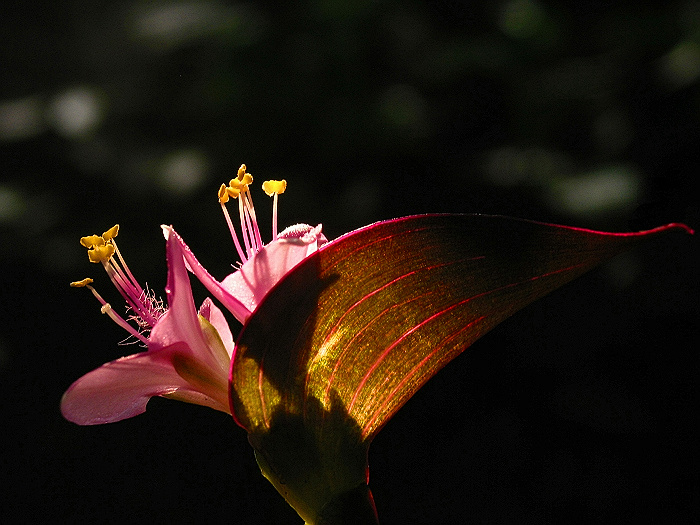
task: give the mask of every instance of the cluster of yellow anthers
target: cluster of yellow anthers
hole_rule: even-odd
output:
[[[229,185],[222,184],[218,192],[219,202],[224,205],[229,199],[229,197],[238,198],[241,192],[245,194],[248,190],[248,186],[253,182],[253,178],[251,174],[246,172],[246,167],[244,163],[239,169],[236,177],[229,181]]]
[[[249,186],[253,181],[252,175],[246,172],[246,165],[242,164],[238,170],[236,177],[230,180],[228,185],[222,184],[218,191],[218,197],[235,246],[241,261],[245,262],[262,248],[263,244],[258,226],[252,199],[249,190]],[[272,240],[277,240],[277,202],[278,194],[284,193],[287,185],[286,181],[269,180],[263,183],[262,188],[268,196],[274,196],[272,223]],[[241,228],[245,249],[241,246],[227,210],[226,205],[230,198],[238,199]]]
[[[118,235],[119,225],[117,224],[105,232],[101,236],[95,235],[88,236],[80,238],[80,243],[88,249],[88,254],[90,262],[96,263],[109,261],[115,253],[116,247],[113,240]]]
[[[155,299],[141,287],[126,264],[116,244],[115,238],[119,230],[119,225],[115,225],[101,235],[92,235],[80,238],[80,243],[87,249],[90,262],[95,263],[102,263],[109,277],[126,301],[132,313],[129,318],[137,323],[142,331],[153,327],[164,311],[161,302]],[[110,306],[91,285],[93,281],[90,277],[79,281],[69,283],[73,287],[85,287],[89,289],[102,305],[101,312],[106,314],[135,337],[146,344],[147,340],[143,333],[137,330],[114,311]]]

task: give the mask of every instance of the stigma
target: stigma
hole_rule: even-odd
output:
[[[89,289],[102,305],[101,312],[109,317],[133,336],[145,344],[148,340],[144,334],[152,329],[165,311],[162,301],[155,298],[152,293],[141,287],[126,263],[117,246],[115,239],[119,231],[119,225],[117,224],[100,235],[93,235],[82,237],[79,242],[87,249],[89,262],[102,264],[109,278],[125,300],[130,314],[127,319],[135,323],[136,327],[114,311],[110,304],[104,300],[92,285],[93,280],[88,278],[70,283],[71,287],[84,287]]]
[[[220,204],[241,263],[244,263],[261,250],[264,246],[258,225],[252,198],[248,187],[253,183],[253,176],[247,172],[246,164],[242,164],[238,170],[236,177],[230,180],[228,184],[222,184],[218,191],[218,199]],[[262,186],[265,193],[273,198],[272,233],[272,240],[277,240],[277,207],[278,195],[285,191],[287,184],[285,180],[278,181],[274,180],[264,181]],[[234,227],[226,205],[231,198],[238,200],[241,234],[243,242],[241,243]]]

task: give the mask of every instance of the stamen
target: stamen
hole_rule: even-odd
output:
[[[128,277],[127,281],[133,284],[135,289],[140,293],[143,293],[143,290],[130,270],[121,254],[115,241],[112,238],[112,244],[114,247],[115,253],[126,273]],[[113,261],[114,265],[118,268],[117,263]],[[118,225],[114,227],[118,228]]]
[[[102,238],[106,243],[114,239],[118,234],[119,229],[119,225],[115,223],[115,225],[102,234]]]
[[[257,232],[257,240],[255,234],[257,229],[253,214],[253,219],[251,221],[250,208],[252,202],[249,195],[248,186],[253,180],[253,176],[246,172],[246,167],[243,163],[238,170],[236,178],[231,179],[228,186],[222,185],[219,190],[219,200],[222,206],[227,202],[229,198],[239,199],[239,214],[241,225],[243,239],[245,247],[245,253],[238,242],[228,213],[224,210],[225,216],[241,259],[244,262],[259,250],[258,244],[259,232]],[[259,239],[259,245],[263,244]]]
[[[257,220],[252,199],[250,192],[246,192],[244,198],[246,201],[246,208],[252,224],[251,230],[253,234],[251,237],[252,243],[254,247],[254,252],[256,252],[263,248],[263,244],[257,222]]]
[[[155,326],[163,311],[155,301],[144,291],[127,265],[116,244],[115,238],[119,230],[119,225],[115,225],[100,236],[94,235],[81,238],[80,243],[88,249],[89,260],[94,263],[101,263],[113,284],[123,297],[129,308],[134,314],[129,319],[135,320],[141,328],[147,329]],[[133,335],[140,334],[130,324],[113,312],[111,312],[111,307],[104,311],[120,325]],[[75,287],[89,287],[103,305],[108,304],[89,285],[92,281],[86,279],[70,284]],[[139,335],[140,339],[146,343],[146,337]]]
[[[286,180],[277,181],[277,180],[264,181],[262,187],[263,191],[269,196],[273,196],[273,205],[272,228],[272,239],[277,241],[277,217],[278,199],[278,195],[282,193],[286,190],[287,183]]]
[[[227,203],[229,199],[229,194],[228,194],[226,185],[222,183],[219,189],[218,193],[218,197],[219,201],[222,205]]]
[[[89,278],[85,278],[80,281],[71,282],[70,285],[72,287],[77,287],[75,288],[81,287],[85,287],[93,282],[93,279]]]
[[[238,254],[242,263],[246,261],[262,249],[264,245],[260,233],[252,198],[248,187],[253,181],[252,175],[246,172],[246,167],[243,163],[238,170],[236,177],[230,180],[228,185],[222,184],[218,191],[218,198]],[[230,198],[238,199],[239,217],[243,242],[243,247],[239,241],[226,207],[226,205]]]
[[[277,240],[277,232],[278,228],[277,223],[277,219],[278,197],[278,193],[276,192],[274,193],[273,202],[272,227],[272,239],[273,241]]]
[[[88,254],[90,262],[95,263],[101,263],[106,264],[111,258],[115,251],[113,244],[105,244],[100,246],[95,246],[88,250]]]
[[[227,186],[226,189],[227,194],[231,197],[235,199],[237,199],[239,195],[241,190],[239,188],[235,188],[231,186]]]
[[[101,236],[95,235],[81,237],[80,241],[81,245],[89,249],[93,248],[97,246],[102,246],[105,244],[104,240]]]
[[[286,179],[281,181],[275,180],[269,180],[264,182],[263,183],[262,188],[265,193],[269,196],[273,196],[273,194],[280,194],[285,192],[287,185]]]
[[[138,316],[137,321],[141,325],[154,326],[158,319],[159,315],[157,311],[150,302],[145,302],[146,294],[139,284],[134,280],[130,280],[116,261],[112,260],[109,264],[105,264],[105,269],[112,282],[130,307]]]
[[[253,178],[251,174],[246,172],[246,165],[242,164],[239,169],[237,174],[237,178],[231,181],[231,186],[238,187],[234,182],[238,182],[241,188],[242,197],[241,198],[242,209],[241,218],[242,226],[246,227],[246,233],[248,237],[248,243],[251,257],[261,249],[263,245],[258,226],[253,203],[249,190],[249,185],[253,182]]]
[[[243,163],[239,168],[237,174],[237,179],[243,184],[247,186],[253,182],[252,175],[246,172],[247,167]]]
[[[80,281],[70,283],[70,287],[85,287],[89,289],[101,304],[101,313],[106,314],[118,325],[127,331],[131,335],[142,341],[146,345],[148,341],[147,338],[127,322],[113,310],[110,304],[106,302],[90,283],[94,282],[91,278],[87,278]]]
[[[109,303],[104,303],[101,309],[101,314],[107,314],[113,321],[132,335],[140,340],[145,344],[149,343],[148,342],[147,338],[139,332],[128,323],[120,316],[115,312]]]
[[[246,259],[252,257],[253,253],[250,243],[250,237],[248,231],[249,226],[246,220],[247,218],[243,201],[243,198],[238,199],[239,203],[239,215],[241,226],[243,239],[246,250]]]
[[[242,262],[245,262],[247,259],[241,247],[229,214],[226,205],[230,197],[229,188],[224,184],[222,184],[218,192],[218,196],[230,233],[239,256]],[[234,198],[238,196],[237,193]]]

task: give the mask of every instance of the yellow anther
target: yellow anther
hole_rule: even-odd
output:
[[[241,179],[237,178],[231,179],[229,182],[229,188],[236,190],[240,192],[244,192],[248,189],[248,185],[252,183],[253,179],[251,175],[246,173]]]
[[[113,238],[117,236],[119,230],[119,226],[120,225],[116,224],[115,225],[103,233],[102,236],[105,242],[111,241]]]
[[[262,188],[265,193],[269,196],[276,194],[284,193],[286,189],[287,184],[286,180],[276,181],[278,180],[270,180],[263,182]]]
[[[102,246],[96,246],[88,250],[89,260],[94,263],[106,262],[110,260],[116,250],[112,244],[107,244]]]
[[[237,180],[238,184],[246,186],[252,183],[253,179],[252,175],[246,172],[246,165],[242,164],[238,170],[236,179],[234,179],[228,184],[231,186],[237,188],[238,186],[233,183],[233,180]]]
[[[232,179],[229,181],[229,185],[226,189],[230,197],[237,198],[240,193],[243,193],[248,190],[248,185],[252,182],[252,178],[249,174],[245,174],[242,181],[237,178]]]
[[[71,287],[84,287],[92,283],[94,279],[88,278],[86,278],[80,281],[72,282],[70,284]]]
[[[103,246],[105,243],[104,239],[100,236],[96,235],[91,235],[89,236],[81,237],[80,242],[83,246],[89,249],[99,246]]]
[[[222,184],[218,191],[218,197],[220,204],[225,204],[229,199],[229,194],[227,190],[226,184]]]
[[[251,174],[247,173],[245,173],[241,179],[239,179],[243,185],[247,186],[253,182],[253,178]]]

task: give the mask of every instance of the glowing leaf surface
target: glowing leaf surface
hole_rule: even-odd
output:
[[[329,243],[295,269],[272,290],[243,329],[232,362],[232,408],[237,421],[253,435],[265,435],[279,417],[292,417],[312,431],[319,442],[335,442],[343,432],[365,450],[378,430],[431,376],[482,335],[518,310],[643,239],[672,229],[688,229],[681,225],[669,225],[645,232],[624,234],[605,233],[495,216],[465,215],[426,215],[381,222],[353,232]]]

